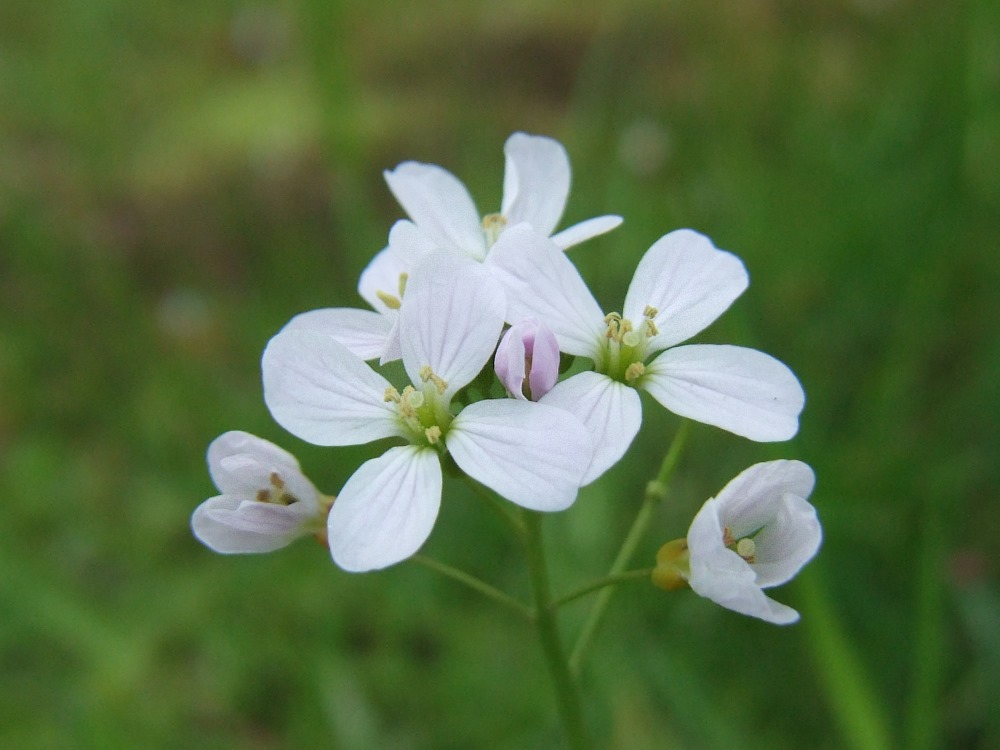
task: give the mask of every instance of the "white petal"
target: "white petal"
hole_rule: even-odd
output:
[[[793,494],[787,493],[781,497],[779,505],[774,516],[755,538],[756,556],[753,566],[757,576],[757,585],[766,588],[783,584],[795,576],[801,569],[818,551],[822,538],[822,532],[814,507],[803,498]]]
[[[540,403],[566,410],[582,421],[594,441],[594,458],[583,481],[585,485],[595,480],[622,458],[641,426],[641,400],[635,389],[613,380],[602,374],[594,372],[582,372],[559,383],[541,399]]]
[[[335,501],[328,517],[328,539],[333,560],[343,569],[354,572],[384,568],[405,559],[415,553],[429,536],[439,510],[442,486],[442,474],[437,453],[425,447],[402,446],[393,448],[380,457],[365,462],[350,478]]]
[[[451,425],[445,439],[447,447],[458,465],[465,473],[514,503],[533,510],[554,511],[565,509],[573,503],[591,460],[592,444],[583,425],[569,413],[556,408],[530,402],[510,399],[498,399],[477,402],[466,407]]]
[[[660,355],[648,366],[640,384],[663,406],[674,413],[717,427],[758,442],[784,441],[793,437],[798,429],[798,417],[804,405],[805,395],[798,380],[787,366],[762,352],[741,347],[718,345],[689,345],[670,349]]]
[[[379,293],[393,297],[400,298],[400,279],[401,275],[408,273],[411,268],[406,259],[389,246],[378,252],[362,272],[359,280],[358,291],[362,298],[377,311],[385,315],[395,316],[399,312],[385,304]]]
[[[497,345],[503,325],[506,303],[502,288],[486,268],[466,258],[445,253],[433,253],[417,267],[410,278],[400,315],[400,336],[404,366],[413,383],[419,385],[421,368],[429,365],[434,373],[448,383],[443,396],[445,401],[475,377],[485,366]]]
[[[426,255],[437,250],[443,249],[440,244],[427,234],[421,231],[413,222],[405,220],[399,220],[391,227],[389,235],[389,246],[392,250],[403,262],[408,269],[417,265]]]
[[[696,593],[734,611],[778,624],[789,624],[798,620],[799,616],[795,610],[775,601],[764,594],[756,582],[756,574],[749,564],[737,554],[722,545],[723,531],[717,500],[710,498],[696,516],[687,536],[690,553],[690,567],[689,584]]]
[[[471,197],[463,184],[452,174],[439,166],[410,161],[400,164],[394,170],[384,172],[384,176],[391,191],[418,228],[440,246],[457,248],[481,260],[487,251],[479,214]]]
[[[721,315],[748,286],[749,280],[742,261],[730,253],[715,248],[710,239],[692,230],[683,229],[672,232],[659,239],[646,253],[639,263],[625,299],[623,316],[635,323],[642,319],[645,306],[651,306],[659,310],[654,320],[660,332],[649,344],[650,351],[658,351],[686,340],[701,331]]]
[[[501,212],[510,224],[525,222],[529,224],[538,232],[546,236],[550,235],[560,220],[567,200],[570,186],[570,163],[564,147],[553,139],[543,136],[536,136],[518,132],[511,135],[505,143],[505,167],[503,197]]]
[[[563,352],[594,358],[597,354],[606,329],[603,312],[576,268],[560,249],[548,239],[522,224],[507,229],[496,242],[487,257],[486,264],[502,282],[507,293],[507,318],[509,323],[528,318],[535,318],[552,330]]]
[[[716,496],[724,525],[730,528],[736,537],[741,537],[759,530],[774,516],[783,496],[790,493],[804,499],[809,497],[815,484],[815,476],[811,468],[803,462],[792,460],[777,460],[756,464],[746,469],[730,481]]]
[[[612,215],[596,217],[575,224],[557,233],[550,238],[556,245],[565,250],[592,238],[608,232],[618,227],[623,221],[622,216]]]
[[[223,495],[206,500],[194,512],[191,519],[191,527],[196,538],[215,552],[224,554],[269,552],[286,546],[299,537],[321,528],[316,508],[311,508],[301,503],[282,505],[245,500],[233,495]]]
[[[303,440],[319,445],[333,446],[362,444],[381,438],[405,434],[394,407],[383,400],[386,388],[391,384],[330,336],[307,331],[289,331],[277,334],[269,343],[262,358],[264,397],[271,414],[280,425]]]
[[[382,356],[387,346],[389,334],[392,328],[392,321],[389,317],[373,311],[348,308],[325,308],[302,313],[292,318],[282,330],[286,331],[293,330],[311,331],[328,335],[346,347],[351,353],[364,360],[376,359]]]
[[[214,439],[207,450],[207,461],[210,474],[216,486],[224,494],[235,495],[250,499],[256,496],[257,490],[268,487],[270,472],[277,471],[287,482],[289,477],[299,477],[309,483],[302,475],[298,461],[294,456],[273,443],[246,432],[238,431],[229,431]]]

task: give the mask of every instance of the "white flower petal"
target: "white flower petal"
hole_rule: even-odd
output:
[[[302,503],[295,503],[287,506],[246,500],[233,495],[221,495],[203,502],[194,512],[191,519],[192,530],[197,539],[214,551],[223,554],[252,553],[264,553],[282,548],[301,536],[310,533],[314,526],[320,529],[317,509]]]
[[[750,565],[737,554],[723,546],[723,525],[717,500],[710,498],[696,516],[687,537],[690,554],[690,572],[688,581],[692,590],[722,606],[745,615],[752,616],[777,624],[789,624],[799,620],[799,615],[795,610],[772,599],[763,593],[756,581],[756,574]]]
[[[318,445],[334,446],[363,444],[380,438],[405,434],[394,407],[383,400],[385,390],[391,384],[330,336],[308,331],[279,332],[269,343],[262,358],[264,399],[273,417],[281,426],[302,439]]]
[[[648,365],[640,384],[663,406],[676,414],[718,427],[758,442],[784,441],[793,437],[798,429],[798,417],[804,405],[805,396],[799,381],[787,366],[767,354],[748,348],[723,345],[690,345],[668,349]]]
[[[592,463],[583,480],[584,485],[591,483],[622,458],[641,426],[641,400],[635,389],[613,380],[602,374],[594,372],[582,372],[559,383],[541,399],[540,403],[566,410],[582,421],[594,441],[594,455]]]
[[[426,233],[422,232],[413,222],[406,220],[399,220],[391,227],[389,235],[389,246],[407,268],[413,268],[425,257],[432,252],[448,248],[443,248]]]
[[[805,498],[786,492],[781,498],[773,518],[754,539],[756,547],[756,558],[753,566],[757,574],[757,586],[767,588],[783,584],[795,576],[801,569],[817,552],[822,540],[822,533],[815,509]]]
[[[658,351],[686,340],[701,331],[721,315],[748,286],[748,276],[742,261],[733,254],[715,248],[710,239],[692,230],[682,229],[670,233],[659,239],[646,253],[639,263],[625,299],[623,316],[635,323],[642,319],[645,306],[651,306],[659,310],[654,320],[660,331],[649,343],[650,350]]]
[[[526,225],[522,224],[507,229],[496,242],[487,257],[486,265],[491,268],[506,290],[508,306],[507,315],[508,323],[533,317],[545,324],[556,336],[562,351],[592,358],[596,356],[606,329],[603,312],[574,265],[555,244]]]
[[[380,457],[365,462],[350,478],[335,501],[328,517],[328,539],[333,560],[343,569],[354,572],[380,569],[404,560],[416,552],[431,533],[440,505],[442,486],[442,475],[439,458],[435,451],[425,447],[403,446],[392,448]]]
[[[815,475],[810,466],[797,460],[777,460],[756,464],[746,469],[730,481],[716,496],[726,523],[738,538],[758,530],[772,517],[783,496],[790,493],[801,498],[808,498],[814,489]]]
[[[551,236],[551,240],[564,251],[587,240],[611,231],[621,225],[623,220],[621,216],[615,215],[607,215],[588,219],[573,225]]]
[[[503,197],[501,212],[510,224],[525,222],[545,236],[550,235],[558,223],[565,207],[570,187],[570,166],[568,156],[563,146],[552,138],[518,132],[511,135],[505,143],[505,167]]]
[[[304,494],[315,495],[315,490],[302,474],[298,461],[294,456],[273,443],[246,432],[238,431],[229,431],[214,439],[207,450],[207,461],[210,474],[214,483],[223,494],[254,498],[258,489],[269,487],[269,473],[276,471],[287,482],[291,479],[297,483],[303,480],[312,491]]]
[[[386,350],[389,334],[392,329],[392,321],[389,317],[373,311],[348,308],[325,308],[299,314],[291,319],[282,330],[287,331],[292,330],[311,331],[328,335],[346,347],[351,353],[364,360],[380,358]]]
[[[485,256],[486,246],[478,212],[472,199],[465,187],[454,175],[439,166],[409,161],[398,165],[394,170],[384,172],[385,179],[391,191],[418,228],[442,247],[455,247],[480,260]]]
[[[554,407],[509,398],[476,402],[466,407],[453,422],[445,438],[446,445],[459,467],[470,476],[514,503],[533,510],[554,511],[565,509],[573,503],[591,460],[592,444],[582,424],[570,414]]]
[[[389,308],[379,294],[400,298],[400,277],[411,269],[406,260],[390,246],[378,252],[362,272],[359,280],[358,291],[362,298],[377,311],[384,315],[394,316],[398,314],[397,309]]]
[[[429,365],[435,374],[448,384],[443,396],[446,401],[459,389],[472,380],[485,366],[497,345],[504,322],[506,303],[502,288],[486,268],[465,258],[447,253],[433,253],[417,267],[410,278],[400,316],[400,336],[404,366],[413,383],[420,383],[420,370]]]

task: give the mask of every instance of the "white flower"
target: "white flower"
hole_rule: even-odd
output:
[[[324,497],[302,473],[296,458],[274,444],[245,432],[231,431],[219,436],[210,444],[207,455],[209,470],[215,484],[222,494],[204,501],[192,514],[191,524],[194,535],[205,545],[219,553],[256,553],[272,551],[288,545],[298,537],[323,531],[330,499]]]
[[[779,441],[791,438],[798,430],[798,416],[804,405],[804,393],[795,375],[783,363],[757,350],[727,345],[677,345],[710,325],[748,286],[747,272],[738,257],[714,247],[708,238],[691,230],[676,230],[659,239],[641,259],[627,293],[622,313],[604,314],[575,267],[549,240],[520,225],[505,232],[485,262],[506,287],[509,320],[533,317],[547,322],[565,353],[592,358],[596,371],[580,373],[557,384],[540,402],[567,409],[580,418],[595,437],[595,458],[585,482],[593,481],[622,457],[641,425],[641,403],[636,389],[644,389],[670,411],[756,441]]]
[[[563,146],[551,138],[516,132],[505,142],[505,168],[501,212],[481,217],[467,189],[456,177],[440,166],[409,161],[384,174],[388,186],[413,222],[405,222],[395,238],[390,237],[390,248],[420,252],[428,248],[457,249],[480,261],[485,258],[490,248],[507,226],[525,223],[544,236],[551,236],[564,211],[571,182],[569,159]],[[554,243],[565,249],[613,229],[621,223],[621,217],[609,215],[590,219],[572,226],[552,236]]]
[[[687,544],[690,558],[689,585],[696,593],[732,610],[778,624],[789,624],[800,619],[797,611],[770,598],[761,590],[788,582],[816,553],[821,543],[822,532],[815,509],[807,500],[814,486],[814,473],[807,464],[792,460],[777,460],[751,466],[729,482],[715,498],[709,499],[695,517],[687,535]]]
[[[560,362],[560,352],[554,334],[538,320],[530,319],[513,324],[505,333],[496,350],[494,370],[510,395],[517,399],[537,401],[553,388],[558,378]]]
[[[504,322],[505,294],[486,268],[463,257],[439,253],[430,256],[415,269],[407,288],[407,303],[400,311],[399,326],[403,364],[412,384],[400,391],[331,337],[311,331],[285,330],[271,340],[262,358],[265,400],[274,418],[293,434],[318,445],[353,445],[396,436],[409,442],[363,464],[344,486],[328,518],[328,542],[335,562],[346,570],[361,571],[386,567],[412,555],[429,536],[438,512],[442,487],[441,459],[447,452],[464,472],[511,501],[529,509],[547,511],[563,510],[573,502],[593,452],[590,439],[581,423],[563,410],[508,398],[471,403],[455,415],[452,410],[452,397],[482,371],[494,350]]]

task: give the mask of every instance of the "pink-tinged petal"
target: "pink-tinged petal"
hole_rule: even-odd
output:
[[[690,572],[688,581],[692,590],[722,606],[742,614],[759,618],[775,624],[791,624],[799,619],[799,614],[793,609],[775,601],[763,593],[756,581],[756,574],[750,564],[723,545],[724,529],[717,500],[710,498],[696,516],[687,536],[690,558]]]
[[[526,374],[526,364],[527,348],[525,338],[522,330],[516,330],[516,324],[505,333],[497,347],[494,357],[494,370],[498,378],[503,384],[509,395],[520,400],[528,400],[523,391]]]
[[[659,239],[646,253],[639,263],[625,299],[623,316],[635,323],[642,319],[646,306],[659,310],[654,319],[660,333],[649,342],[649,350],[658,351],[686,340],[701,331],[718,318],[747,287],[749,282],[746,270],[741,260],[731,253],[715,248],[710,239],[692,230],[682,229],[670,233]]]
[[[433,253],[417,267],[410,278],[400,316],[400,334],[403,362],[409,376],[414,384],[420,384],[420,372],[426,365],[448,384],[443,396],[446,401],[459,389],[471,381],[486,365],[494,351],[502,330],[506,306],[503,290],[485,267],[466,258],[446,253]]]
[[[799,381],[787,366],[770,356],[758,351],[741,347],[721,345],[689,345],[670,349],[658,356],[646,369],[641,384],[657,401],[670,411],[703,423],[710,424],[757,442],[783,441],[792,438],[798,430],[798,417],[804,405],[805,397]]]
[[[512,502],[532,510],[557,511],[569,507],[575,499],[591,460],[592,443],[583,425],[569,413],[556,408],[525,401],[499,399],[476,402],[466,407],[453,422],[446,436],[446,445],[460,468],[467,474]]]
[[[636,390],[597,372],[582,372],[559,383],[542,399],[540,403],[569,411],[583,423],[593,439],[594,447],[593,461],[584,478],[583,485],[593,482],[622,458],[640,429],[642,415],[640,398]]]
[[[621,216],[613,215],[604,215],[606,216],[595,217],[575,224],[551,236],[552,242],[564,250],[568,249],[594,237],[607,233],[621,225],[623,220]]]
[[[268,344],[262,359],[264,399],[274,419],[289,432],[313,444],[331,446],[363,444],[381,438],[406,434],[398,419],[395,407],[384,402],[384,393],[391,384],[330,336],[308,331],[290,331],[277,334]]]
[[[365,462],[350,478],[335,501],[328,517],[328,539],[332,556],[337,565],[347,571],[360,572],[384,568],[407,558],[416,552],[430,535],[439,510],[442,487],[442,474],[437,453],[431,449],[412,445],[392,448],[380,457]]]
[[[392,297],[399,300],[401,295],[400,286],[402,276],[408,273],[411,267],[404,258],[391,247],[387,247],[377,253],[362,272],[359,280],[358,291],[362,298],[378,312],[391,318],[398,314],[398,308],[388,306],[383,297]]]
[[[457,248],[480,260],[485,256],[486,246],[478,212],[472,199],[465,187],[454,175],[439,166],[409,161],[398,165],[394,170],[384,172],[385,179],[391,191],[418,228],[440,246]]]
[[[287,331],[293,330],[308,331],[329,335],[348,349],[351,353],[364,360],[380,358],[385,352],[393,322],[389,317],[373,311],[348,308],[325,308],[302,313],[292,318],[282,330]]]
[[[246,432],[238,431],[229,431],[214,439],[207,450],[207,461],[210,474],[214,483],[223,494],[253,498],[259,489],[269,486],[270,472],[277,472],[286,482],[291,479],[299,485],[301,479],[311,491],[303,494],[314,495],[315,490],[302,474],[298,461],[294,456],[273,443]]]
[[[560,360],[558,344],[553,333],[544,325],[533,319],[517,322],[507,330],[497,348],[494,359],[494,370],[510,395],[521,400],[527,400],[524,391],[527,384],[532,401],[537,401],[553,387],[558,379]]]
[[[593,358],[597,356],[606,328],[603,312],[574,265],[555,244],[526,225],[522,224],[507,229],[495,243],[485,262],[506,289],[508,305],[507,320],[514,321],[530,318],[543,320],[554,333],[562,351]]]
[[[510,224],[525,222],[547,237],[553,232],[561,217],[566,204],[570,186],[570,166],[568,156],[563,146],[551,138],[518,132],[511,135],[505,143],[505,167],[503,197],[501,212]]]
[[[196,538],[215,552],[223,554],[258,553],[270,552],[288,545],[297,538],[322,528],[317,507],[299,503],[280,505],[246,500],[233,495],[223,495],[206,500],[194,512],[191,519],[191,527]]]

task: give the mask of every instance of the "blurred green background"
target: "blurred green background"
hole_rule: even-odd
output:
[[[793,366],[809,395],[799,437],[787,444],[760,445],[696,424],[672,488],[636,563],[647,567],[660,543],[684,534],[696,508],[739,471],[757,461],[794,456],[814,466],[825,545],[806,573],[774,595],[803,611],[802,623],[785,629],[741,617],[686,592],[667,594],[640,582],[621,589],[583,674],[582,690],[598,748],[1000,748],[1000,622],[998,470],[1000,217],[1000,15],[996,2],[909,0],[570,3],[562,1],[383,3],[9,0],[0,5],[0,701],[2,748],[545,748],[558,746],[558,727],[544,663],[530,628],[499,607],[412,563],[360,577],[340,572],[311,540],[269,556],[228,558],[211,554],[189,535],[188,515],[213,489],[203,461],[207,443],[228,428],[254,431],[294,452],[318,487],[333,493],[375,448],[319,449],[292,438],[271,421],[261,399],[259,356],[269,337],[294,314],[321,306],[362,304],[354,290],[359,273],[401,215],[380,174],[406,158],[443,164],[467,183],[483,214],[499,208],[503,141],[514,129],[555,136],[568,147],[576,179],[564,223],[617,211],[624,227],[572,251],[605,308],[616,309],[642,251],[668,230],[690,225],[744,258],[752,287],[700,340],[758,346]],[[628,459],[547,524],[556,590],[564,591],[606,570],[679,421],[652,406]],[[427,552],[525,596],[521,551],[502,525],[463,486],[452,483]],[[569,638],[588,608],[581,602],[564,610]]]

